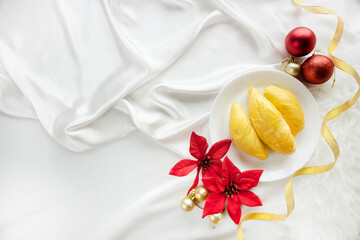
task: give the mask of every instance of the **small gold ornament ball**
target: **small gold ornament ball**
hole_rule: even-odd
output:
[[[186,197],[188,196],[184,197],[181,201],[180,205],[182,209],[183,210],[187,212],[192,210],[193,209],[195,205],[193,201],[188,197]]]
[[[208,196],[208,192],[206,188],[202,186],[200,186],[196,188],[195,194],[195,198],[199,201],[204,201],[206,200]]]
[[[286,72],[289,74],[293,76],[295,76],[299,75],[300,71],[301,71],[301,67],[300,64],[294,62],[290,62],[286,67]]]
[[[214,224],[219,224],[221,222],[223,215],[221,211],[220,213],[214,214],[208,216],[210,222],[212,222]]]

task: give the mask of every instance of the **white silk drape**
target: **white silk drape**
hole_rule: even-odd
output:
[[[210,107],[217,93],[225,83],[235,78],[246,69],[258,67],[279,68],[279,64],[287,55],[284,48],[284,37],[289,30],[300,25],[311,27],[318,36],[317,49],[324,50],[331,37],[333,18],[320,18],[303,11],[289,1],[196,1],[178,0],[174,1],[144,0],[65,1],[55,0],[51,1],[37,0],[26,2],[18,0],[5,0],[0,3],[1,21],[0,28],[1,38],[0,43],[1,111],[12,115],[39,119],[46,130],[57,142],[75,151],[81,151],[120,137],[139,129],[157,141],[182,154],[185,141],[192,129],[207,135],[207,123]]]

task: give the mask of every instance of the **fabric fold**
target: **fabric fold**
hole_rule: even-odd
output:
[[[281,4],[282,8],[263,0],[254,4],[228,0],[199,1],[185,0],[118,0],[84,1],[37,0],[31,3],[0,4],[0,62],[0,111],[10,115],[29,118],[37,118],[52,138],[59,143],[74,151],[82,151],[140,130],[160,144],[185,156],[188,135],[194,130],[203,135],[208,135],[207,121],[212,104],[217,94],[224,85],[246,71],[258,68],[280,69],[279,64],[287,55],[283,46],[283,40],[287,32],[295,26],[306,25],[313,29],[318,37],[318,49],[332,37],[327,33],[327,23],[333,21],[326,19],[316,22],[316,18],[300,11],[290,2]],[[344,41],[356,35],[344,32]],[[289,24],[283,20],[289,18]]]

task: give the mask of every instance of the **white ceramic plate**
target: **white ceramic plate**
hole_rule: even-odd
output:
[[[260,181],[265,182],[273,181],[285,178],[291,175],[306,164],[315,150],[321,134],[321,123],[320,116],[317,104],[311,93],[303,84],[293,77],[280,71],[266,70],[259,70],[248,72],[240,76],[226,85],[220,92],[216,98],[211,111],[210,118],[210,137],[213,143],[220,140],[230,138],[228,127],[231,106],[234,101],[240,102],[248,116],[248,89],[253,86],[262,92],[268,85],[274,85],[292,92],[298,100],[303,110],[305,119],[305,128],[295,137],[297,149],[292,155],[282,155],[273,151],[268,148],[269,157],[266,161],[259,160],[242,152],[236,148],[233,143],[227,155],[241,171],[255,169],[263,169],[264,171]]]

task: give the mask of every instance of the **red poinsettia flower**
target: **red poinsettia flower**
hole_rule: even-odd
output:
[[[195,180],[188,193],[194,188],[198,185],[200,171],[202,172],[202,176],[213,177],[217,176],[221,174],[221,168],[222,164],[220,159],[224,157],[228,151],[230,147],[231,143],[231,139],[222,140],[214,144],[206,154],[208,144],[206,138],[198,135],[194,132],[192,132],[190,140],[190,146],[189,151],[192,156],[197,160],[184,159],[180,161],[170,170],[169,174],[177,176],[184,176],[188,175],[191,171],[197,168],[197,172]]]
[[[249,190],[257,185],[263,170],[254,170],[241,172],[229,159],[230,158],[226,157],[222,163],[222,177],[218,176],[216,177],[204,177],[202,180],[206,189],[212,192],[208,197],[204,205],[203,218],[208,215],[221,212],[225,207],[226,199],[227,201],[227,211],[232,220],[238,225],[241,217],[241,204],[252,207],[257,206],[262,206],[262,203],[258,196]]]

